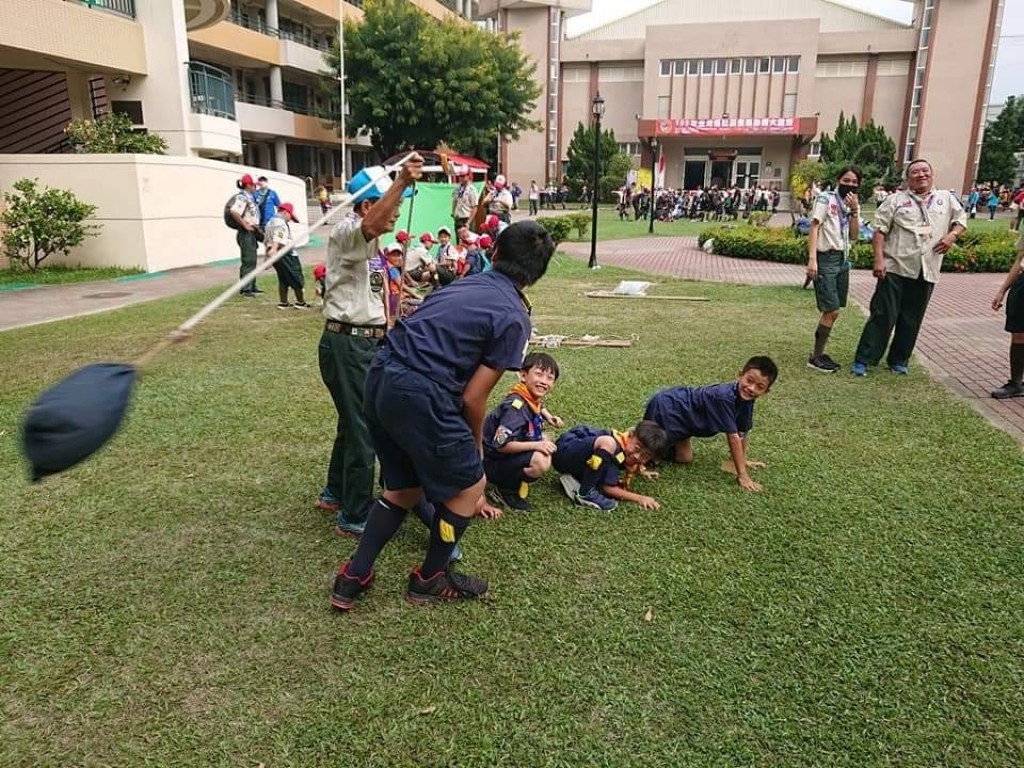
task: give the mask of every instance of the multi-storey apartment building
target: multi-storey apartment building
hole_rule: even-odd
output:
[[[834,131],[840,113],[882,125],[897,144],[900,160],[921,156],[932,160],[940,185],[962,189],[974,180],[1005,0],[914,0],[909,25],[866,13],[838,0],[665,0],[571,38],[565,34],[566,17],[590,10],[590,0],[480,0],[480,16],[496,21],[497,29],[522,32],[524,46],[537,63],[543,93],[534,115],[544,127],[502,147],[500,169],[516,181],[559,181],[568,144],[577,123],[590,121],[592,99],[599,91],[605,102],[604,128],[612,128],[623,148],[644,168],[650,168],[652,139],[664,157],[663,184],[676,188],[715,184],[776,184],[788,190],[790,168],[802,158],[817,154],[822,133]]]

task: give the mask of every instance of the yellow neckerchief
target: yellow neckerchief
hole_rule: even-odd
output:
[[[540,400],[534,397],[523,382],[517,382],[510,391],[508,395],[514,395],[523,399],[525,403],[529,406],[532,412],[536,414],[539,413],[542,407]]]

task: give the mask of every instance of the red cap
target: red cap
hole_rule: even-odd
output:
[[[487,216],[480,229],[487,232],[498,230],[499,222],[497,215],[492,214]]]
[[[396,240],[400,243],[404,243],[408,242],[409,238],[408,232],[404,230],[400,230],[396,235]]]
[[[435,242],[433,235],[429,232],[424,232],[420,237],[421,243],[431,243]]]
[[[290,202],[286,202],[278,205],[278,211],[285,211],[291,216],[292,220],[297,222],[299,221],[294,211],[294,206]]]
[[[239,182],[241,186],[252,185],[256,185],[253,178],[250,174],[246,174],[241,177]]]
[[[480,247],[485,249],[491,247],[493,242],[492,238],[488,235],[484,234],[479,237],[478,243]]]
[[[313,274],[315,280],[320,280],[325,279],[326,275],[326,264],[317,264],[314,268]]]

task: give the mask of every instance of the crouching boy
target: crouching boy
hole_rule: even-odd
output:
[[[710,437],[723,432],[727,437],[732,463],[723,465],[724,471],[735,472],[738,484],[746,490],[761,491],[762,487],[749,477],[748,469],[764,467],[764,463],[747,461],[747,437],[753,425],[754,401],[768,392],[778,375],[777,366],[768,356],[756,356],[749,359],[740,372],[735,381],[699,387],[675,387],[659,391],[652,396],[646,406],[644,419],[653,421],[664,429],[668,437],[667,458],[686,465],[693,462],[692,437]]]
[[[583,425],[575,426],[557,439],[553,463],[565,491],[576,504],[606,511],[615,510],[618,501],[631,501],[646,509],[657,509],[660,505],[654,498],[634,493],[628,489],[628,480],[638,472],[647,477],[656,477],[655,473],[647,472],[645,468],[647,464],[664,453],[668,446],[666,433],[657,423],[644,420],[626,433]]]
[[[546,409],[542,401],[551,391],[559,375],[558,363],[546,353],[530,353],[524,358],[522,370],[518,374],[518,381],[501,403],[486,418],[483,429],[485,474],[492,485],[488,488],[488,497],[494,503],[513,510],[530,511],[528,498],[529,486],[550,469],[556,445],[542,433],[545,422],[557,427],[562,426],[562,420]]]

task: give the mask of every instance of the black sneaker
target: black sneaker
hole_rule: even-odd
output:
[[[265,292],[257,287],[254,287],[251,292],[254,294],[262,294]]]
[[[285,310],[290,309],[292,305],[289,303],[284,302],[286,303],[281,303],[277,304],[277,309],[281,310]]]
[[[485,580],[453,571],[450,562],[448,568],[429,579],[424,579],[419,568],[410,574],[406,598],[410,603],[422,605],[445,601],[476,599],[487,593],[488,585]]]
[[[332,608],[343,611],[349,611],[353,606],[355,599],[372,586],[374,579],[374,573],[372,572],[362,580],[348,576],[348,565],[347,561],[339,570],[335,579],[330,602]]]
[[[840,370],[842,366],[838,364],[827,354],[822,354],[821,357],[823,360],[834,367],[836,371]]]
[[[528,512],[531,508],[529,501],[525,498],[521,498],[517,489],[502,488],[498,486],[489,486],[487,489],[487,497],[490,502],[496,505],[504,507],[512,511],[519,511]]]
[[[807,363],[807,367],[825,373],[835,373],[840,367],[823,355],[819,355],[817,356],[812,356]]]
[[[1005,399],[1024,396],[1024,386],[1009,379],[1001,388],[991,392],[991,397],[995,399]]]

